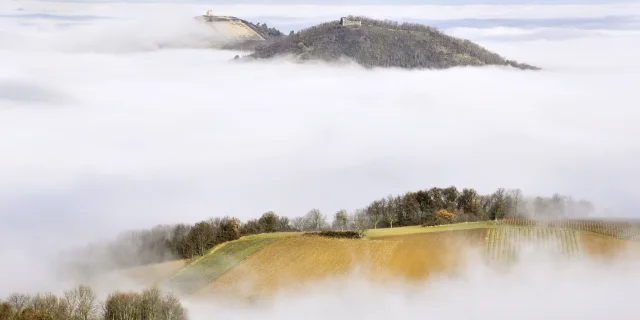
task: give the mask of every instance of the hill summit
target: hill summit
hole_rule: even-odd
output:
[[[332,61],[348,58],[365,67],[395,67],[411,69],[422,68],[440,69],[461,66],[477,66],[496,65],[509,66],[520,69],[538,70],[538,67],[506,59],[470,41],[447,35],[434,28],[419,24],[377,20],[364,17],[349,16],[336,21],[323,23],[281,38],[269,44],[258,46],[249,57],[257,59],[264,59],[279,56],[292,56],[299,61],[311,60]]]

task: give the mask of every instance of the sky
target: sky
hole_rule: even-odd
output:
[[[163,223],[192,222],[213,216],[231,215],[247,220],[271,209],[284,216],[299,216],[316,207],[329,215],[340,209],[354,210],[379,197],[438,186],[470,187],[487,194],[500,187],[522,189],[526,195],[550,195],[555,192],[591,200],[600,211],[607,209],[618,216],[638,218],[640,141],[637,85],[640,75],[640,4],[631,1],[606,4],[535,5],[530,1],[505,6],[491,2],[442,5],[335,4],[331,3],[272,5],[262,2],[227,4],[211,2],[83,2],[3,1],[0,5],[0,137],[0,256],[15,261],[28,260],[29,250],[38,250],[45,238],[53,250],[112,237],[120,231]],[[217,51],[206,48],[210,32],[190,19],[209,10],[280,28],[284,33],[350,14],[431,24],[454,36],[470,39],[506,57],[542,67],[542,72],[526,72],[501,68],[466,68],[414,71],[387,69],[366,70],[352,64],[345,67],[324,64],[296,65],[284,60],[239,64],[229,61],[240,52]],[[12,277],[5,271],[0,280],[7,281]]]

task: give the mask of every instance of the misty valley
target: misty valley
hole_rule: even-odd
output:
[[[551,4],[522,0],[506,3],[489,0],[384,2],[367,0],[344,3],[249,0],[245,2],[16,0],[0,4],[0,255],[0,320],[72,320],[337,319],[366,318],[503,319],[636,319],[633,298],[640,283],[640,192],[637,187],[640,138],[636,88],[640,76],[639,5],[631,2],[563,1]]]

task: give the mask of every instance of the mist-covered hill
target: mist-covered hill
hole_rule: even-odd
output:
[[[360,25],[344,25],[339,21],[326,22],[279,39],[273,43],[257,47],[254,53],[248,57],[263,59],[279,56],[291,56],[300,61],[311,60],[336,61],[342,58],[348,58],[366,67],[430,68],[439,69],[461,66],[476,66],[497,65],[510,66],[515,68],[535,70],[540,68],[507,59],[472,42],[447,35],[434,28],[418,24],[376,20],[367,18],[349,16],[347,21],[360,21]]]

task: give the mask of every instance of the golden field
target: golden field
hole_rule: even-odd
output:
[[[507,260],[516,257],[519,245],[530,243],[537,245],[556,247],[564,256],[579,257],[588,257],[605,261],[615,256],[640,253],[640,243],[578,230],[541,227],[499,226],[487,222],[481,223],[452,225],[445,227],[411,227],[370,230],[364,239],[336,239],[317,236],[304,236],[298,233],[257,235],[239,239],[211,252],[194,263],[173,272],[177,274],[189,272],[207,275],[196,279],[189,294],[202,298],[216,296],[245,298],[250,297],[266,297],[281,290],[304,288],[324,279],[357,275],[373,281],[382,282],[392,280],[410,283],[437,275],[451,275],[463,269],[470,259]],[[164,274],[155,273],[165,278],[171,266],[180,268],[178,263],[166,265]],[[136,269],[142,277],[154,277],[153,273]]]

